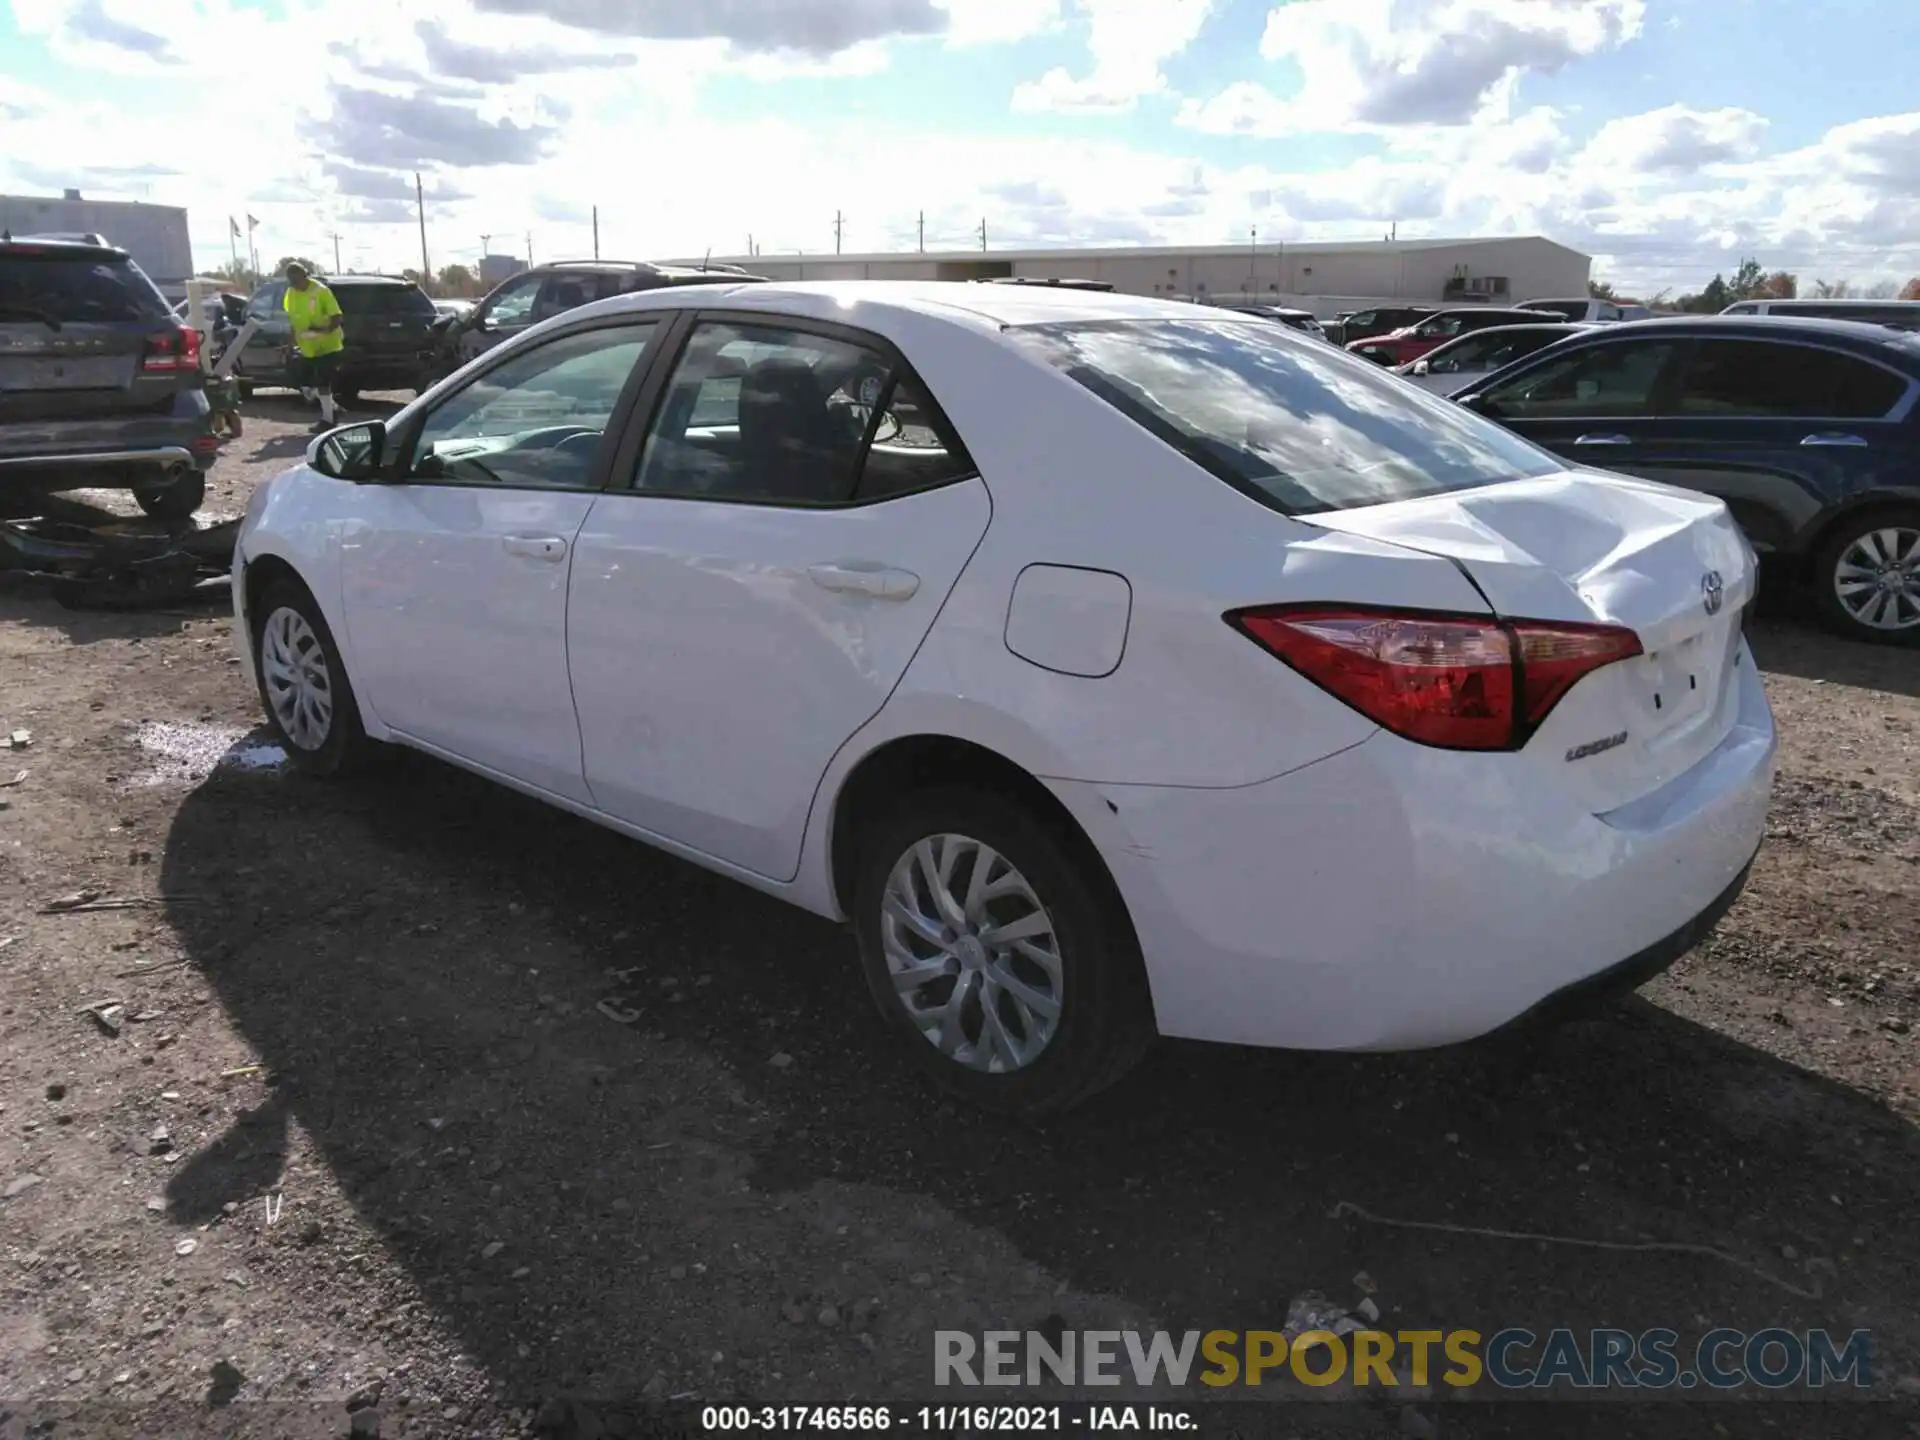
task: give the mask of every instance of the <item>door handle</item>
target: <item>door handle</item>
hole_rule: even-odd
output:
[[[1572,442],[1576,445],[1587,446],[1628,446],[1633,443],[1628,436],[1612,433],[1592,433],[1579,436]]]
[[[508,554],[558,563],[567,554],[567,540],[557,536],[535,536],[511,535],[503,537],[502,544]]]
[[[1807,435],[1800,443],[1804,447],[1833,447],[1866,448],[1869,443],[1863,438],[1856,435],[1834,432],[1824,432]]]
[[[808,578],[821,588],[840,593],[858,594],[886,600],[907,600],[916,593],[920,584],[919,577],[911,572],[866,561],[845,561],[808,566]]]

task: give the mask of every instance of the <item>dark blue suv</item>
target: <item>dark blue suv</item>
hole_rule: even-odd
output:
[[[1456,400],[1567,460],[1704,492],[1724,500],[1758,552],[1784,557],[1806,578],[1825,619],[1849,637],[1883,643],[1920,643],[1920,335],[1852,321],[1720,316],[1613,324],[1564,341],[1495,373]]]

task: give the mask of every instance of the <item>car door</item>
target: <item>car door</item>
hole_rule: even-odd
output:
[[[293,344],[291,325],[284,308],[285,281],[276,280],[266,283],[254,292],[247,305],[247,317],[260,323],[243,350],[237,364],[238,371],[250,382],[257,384],[282,384],[287,382],[287,350]]]
[[[834,753],[885,704],[985,530],[990,511],[986,488],[961,443],[905,360],[878,338],[817,322],[711,313],[683,323],[685,341],[660,389],[649,424],[623,444],[609,491],[597,501],[577,541],[568,624],[570,669],[589,786],[598,807],[643,830],[776,881],[793,878],[814,793]]]
[[[525,274],[503,283],[482,302],[459,338],[460,360],[465,363],[520,333],[531,325],[533,308],[545,280],[541,274]]]
[[[1648,448],[1669,381],[1676,375],[1688,343],[1681,337],[1628,337],[1588,344],[1498,372],[1465,398],[1475,409],[1572,463],[1661,478],[1648,469],[1653,454]]]
[[[341,537],[343,605],[357,684],[381,721],[410,739],[500,775],[575,801],[587,801],[566,657],[567,582],[574,541],[606,473],[607,430],[638,371],[658,322],[626,318],[570,331],[498,358],[393,440],[395,459],[384,483],[366,485]]]
[[[1659,419],[1635,437],[1641,473],[1714,495],[1725,500],[1757,550],[1790,551],[1831,509],[1865,493],[1912,483],[1920,468],[1911,425],[1904,424],[1913,387],[1904,375],[1853,353],[1786,336],[1702,337],[1691,344]]]

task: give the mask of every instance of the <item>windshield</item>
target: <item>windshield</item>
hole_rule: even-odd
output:
[[[333,290],[344,314],[352,315],[416,315],[430,318],[437,313],[432,300],[415,285],[348,285],[342,284]]]
[[[1369,363],[1300,337],[1285,327],[1213,319],[1052,325],[1010,330],[1014,342],[1043,357],[1135,422],[1229,484],[1283,512],[1296,514],[1373,505],[1551,473],[1564,467],[1545,452],[1461,407],[1418,391]]]
[[[52,256],[16,252],[0,257],[0,307],[12,314],[37,311],[65,324],[143,322],[166,319],[172,312],[150,280],[131,261],[90,257]]]

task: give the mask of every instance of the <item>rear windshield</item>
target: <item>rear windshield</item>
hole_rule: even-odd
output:
[[[169,317],[172,312],[152,282],[129,260],[39,256],[16,254],[0,255],[0,323],[16,323],[21,311],[38,312],[52,317],[62,324],[147,322]]]
[[[350,315],[417,315],[432,317],[437,313],[431,298],[415,285],[340,285],[333,290],[343,313]]]
[[[1289,328],[1222,320],[1108,322],[1017,328],[1007,332],[1015,343],[1043,357],[1145,429],[1230,485],[1288,514],[1373,505],[1545,474],[1564,468],[1544,452],[1463,408],[1416,390],[1368,363],[1296,335]]]

